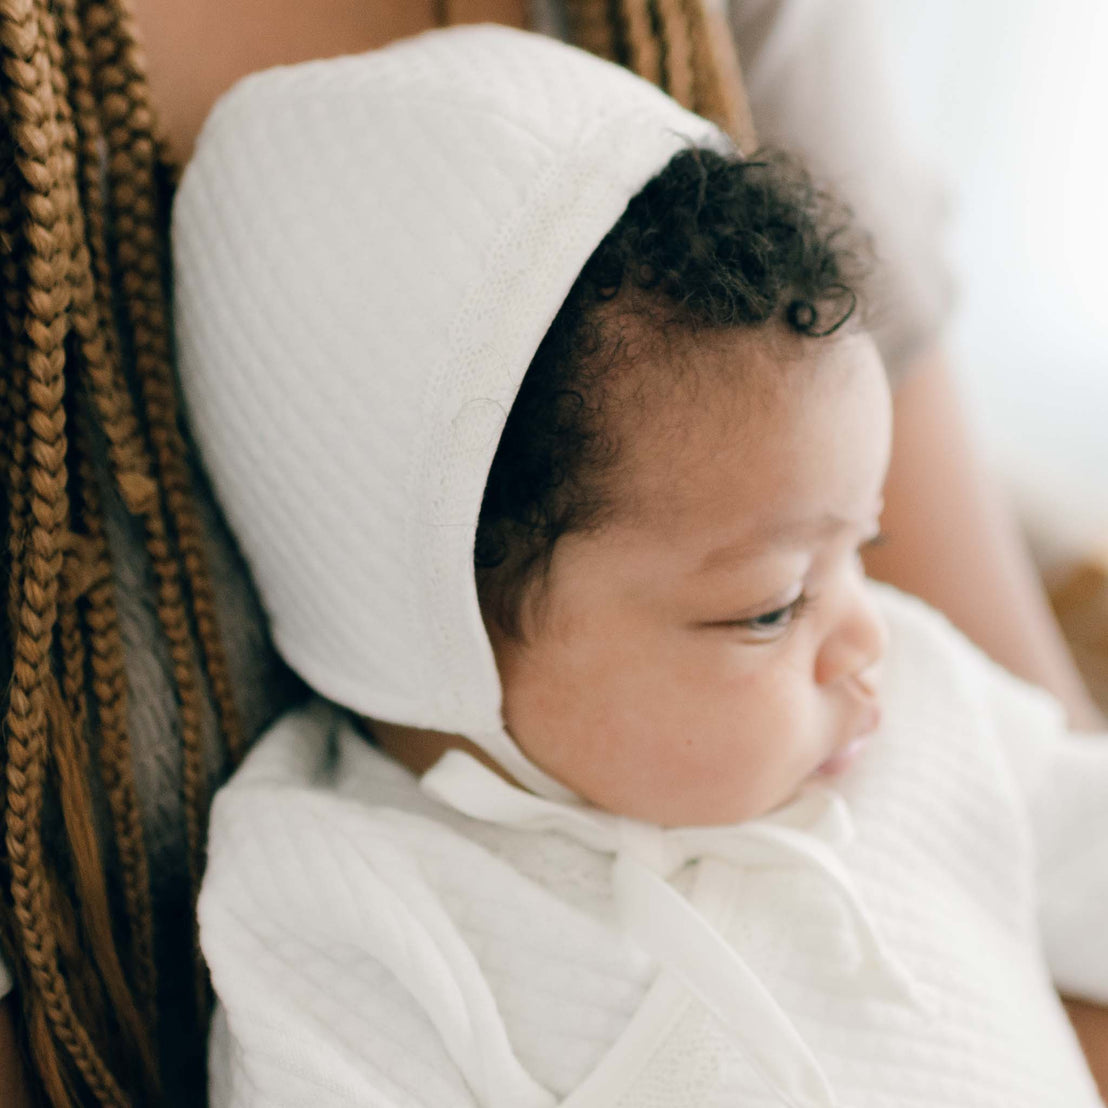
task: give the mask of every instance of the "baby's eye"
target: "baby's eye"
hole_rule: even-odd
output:
[[[790,605],[754,618],[750,622],[752,627],[773,629],[787,624],[794,614],[796,609]]]
[[[723,625],[751,632],[756,637],[767,639],[782,633],[795,621],[808,603],[808,596],[802,592],[795,600],[780,608],[746,619],[728,621]]]
[[[792,622],[799,614],[807,599],[806,595],[801,593],[794,601],[785,606],[752,618],[748,621],[750,626],[755,629],[778,630]]]

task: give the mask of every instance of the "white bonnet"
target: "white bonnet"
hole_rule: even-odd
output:
[[[387,721],[468,735],[525,784],[548,795],[557,788],[525,759],[502,729],[500,684],[477,602],[473,565],[474,536],[485,481],[503,424],[530,359],[583,264],[635,194],[682,146],[723,144],[719,131],[628,72],[552,40],[494,26],[436,31],[368,54],[269,70],[240,81],[214,108],[181,184],[173,211],[176,329],[181,384],[196,440],[216,493],[253,573],[280,653],[315,690],[349,708]]]

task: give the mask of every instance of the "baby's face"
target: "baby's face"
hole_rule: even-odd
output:
[[[623,420],[615,518],[596,531],[559,540],[538,611],[522,642],[492,631],[508,729],[533,761],[601,808],[667,825],[724,823],[753,818],[781,805],[809,779],[840,773],[857,757],[879,718],[876,666],[885,648],[886,634],[866,588],[858,549],[876,535],[891,435],[891,397],[873,341],[861,334],[820,341],[737,334],[723,336],[680,355],[689,372],[661,402]],[[729,377],[720,360],[734,360],[745,368]]]

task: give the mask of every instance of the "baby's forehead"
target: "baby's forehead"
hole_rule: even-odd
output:
[[[863,331],[821,340],[792,335],[767,327],[704,331],[668,329],[652,337],[648,326],[628,342],[626,363],[605,403],[603,414],[617,457],[608,488],[614,514],[653,528],[672,529],[712,509],[729,495],[773,527],[775,513],[794,514],[808,500],[817,515],[822,491],[856,452],[864,454],[857,466],[863,470],[881,467],[881,451],[839,436],[837,424],[851,419],[859,405],[873,402],[858,391],[850,370],[873,357],[871,340]],[[867,420],[862,412],[858,437],[879,439],[885,432],[880,420]]]
[[[711,451],[747,440],[758,424],[780,417],[779,409],[820,370],[819,341],[798,336],[773,323],[756,327],[713,328],[697,326],[677,316],[649,316],[626,311],[603,322],[614,352],[599,402],[599,412],[623,447],[643,460],[664,457],[667,451],[693,455],[698,449]]]

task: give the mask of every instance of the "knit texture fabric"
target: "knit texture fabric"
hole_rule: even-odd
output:
[[[480,27],[433,32],[366,55],[273,70],[245,79],[215,107],[180,187],[173,218],[180,376],[202,457],[259,587],[279,651],[316,690],[355,710],[394,722],[463,733],[490,749],[490,735],[503,741],[499,681],[478,606],[472,563],[474,538],[483,489],[502,426],[531,357],[584,263],[642,185],[683,146],[727,143],[720,133],[636,76],[561,43],[502,28]]]
[[[208,875],[201,901],[201,939],[222,1006],[211,1045],[214,1106],[373,1105],[383,1108],[469,1108],[504,1103],[593,1108],[760,1108],[788,1103],[769,1091],[751,1063],[753,1043],[739,1039],[627,938],[616,917],[612,857],[556,830],[522,830],[469,818],[432,800],[411,775],[378,753],[338,710],[319,703],[278,723],[215,802]],[[864,754],[836,786],[854,833],[833,848],[890,958],[903,968],[911,992],[875,985],[859,942],[862,934],[826,872],[784,855],[746,864],[724,861],[705,838],[704,857],[670,879],[774,996],[827,1077],[837,1103],[850,1108],[1091,1108],[1100,1103],[1051,979],[1091,999],[1108,1000],[1108,958],[1102,938],[1108,900],[1108,743],[1066,734],[1059,705],[995,667],[935,613],[890,589],[874,587],[891,631],[882,724]],[[463,1029],[475,1028],[476,1049],[460,1049]]]

